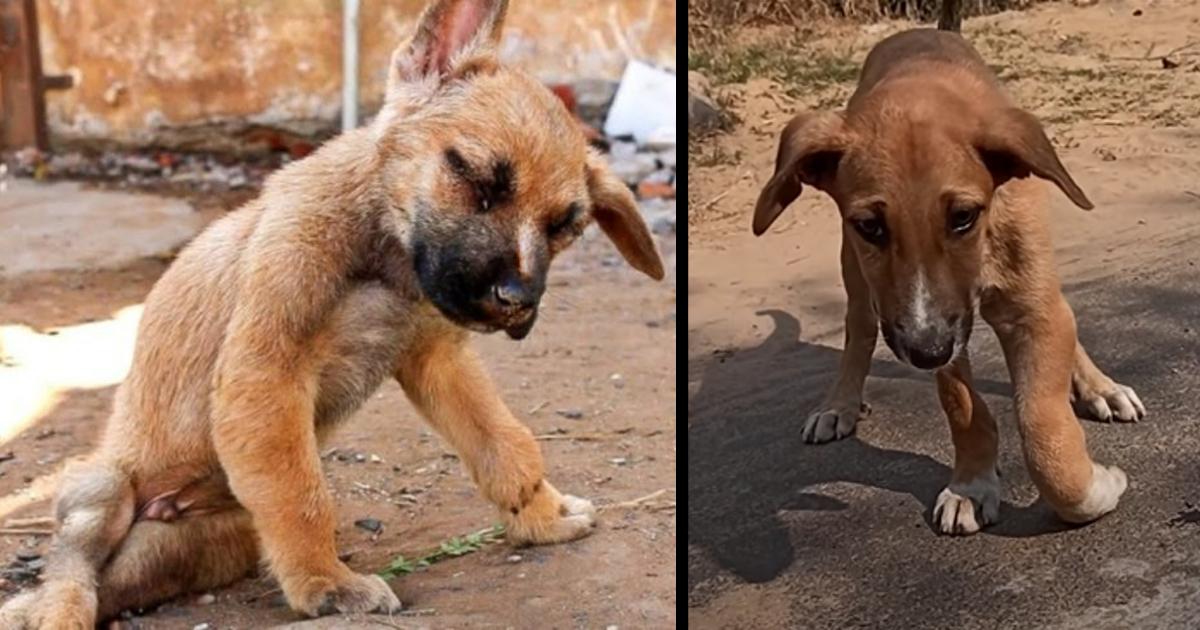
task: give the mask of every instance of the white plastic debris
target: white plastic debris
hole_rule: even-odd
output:
[[[676,121],[676,78],[675,74],[635,60],[627,65],[606,119],[603,131],[608,136],[632,135],[639,145],[647,145],[652,139],[661,141],[665,129],[674,129]]]

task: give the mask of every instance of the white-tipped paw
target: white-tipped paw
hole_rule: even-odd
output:
[[[1105,383],[1093,385],[1077,380],[1073,383],[1072,400],[1076,407],[1092,418],[1104,422],[1118,421],[1123,422],[1137,422],[1145,416],[1146,410],[1135,391],[1130,387],[1109,380]]]
[[[992,471],[966,483],[952,483],[939,494],[933,512],[933,524],[940,533],[952,535],[968,535],[976,533],[983,527],[997,522],[1000,502],[999,481],[996,472]]]
[[[871,407],[866,403],[852,403],[827,405],[809,415],[805,422],[802,432],[802,439],[808,443],[822,443],[844,438],[854,433],[855,427],[858,420],[868,417],[871,413]]]
[[[1055,510],[1064,521],[1078,524],[1090,522],[1115,509],[1128,484],[1127,475],[1117,466],[1105,466],[1093,463],[1093,476],[1087,493],[1083,500],[1076,505],[1063,507]]]

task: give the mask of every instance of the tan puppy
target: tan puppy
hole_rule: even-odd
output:
[[[1000,494],[996,470],[997,436],[995,422],[972,386],[967,344],[976,309],[1000,338],[1014,387],[1018,422],[1029,472],[1044,498],[1065,521],[1086,523],[1114,509],[1128,482],[1120,468],[1097,465],[1088,456],[1084,434],[1069,404],[1070,399],[1101,420],[1136,421],[1145,411],[1132,389],[1115,383],[1097,369],[1077,341],[1073,313],[1061,294],[1045,214],[1044,186],[1030,174],[1054,182],[1076,205],[1089,210],[1092,205],[1064,168],[1035,118],[1013,105],[979,55],[956,33],[914,29],[885,39],[868,54],[857,89],[844,111],[798,115],[783,129],[775,172],[758,199],[752,227],[761,235],[807,183],[833,196],[843,218],[842,272],[848,297],[845,347],[838,379],[823,405],[804,423],[803,438],[810,443],[847,437],[867,408],[861,396],[879,328],[896,357],[921,369],[935,370],[940,400],[950,423],[955,452],[953,475],[934,508],[934,522],[943,533],[970,534],[997,520]]]
[[[529,430],[509,413],[467,343],[467,328],[524,337],[533,325],[551,259],[571,243],[593,218],[633,266],[659,280],[663,265],[629,190],[590,152],[570,115],[550,92],[529,76],[499,65],[494,52],[505,13],[505,0],[441,0],[424,13],[416,35],[394,55],[385,109],[370,127],[348,132],[268,179],[261,197],[216,223],[187,247],[147,298],[132,370],[119,390],[102,444],[90,459],[67,470],[55,509],[59,525],[40,589],[10,601],[0,614],[0,628],[92,628],[97,618],[236,580],[264,560],[293,609],[306,614],[396,610],[401,603],[378,576],[356,574],[337,558],[334,507],[322,476],[317,444],[389,377],[394,377],[436,430],[457,449],[484,496],[496,505],[514,543],[556,543],[587,535],[595,522],[591,503],[559,492],[545,478],[540,450]]]

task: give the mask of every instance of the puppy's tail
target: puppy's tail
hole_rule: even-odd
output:
[[[961,0],[942,0],[941,10],[937,26],[938,30],[957,32],[961,32],[962,12],[962,5]]]

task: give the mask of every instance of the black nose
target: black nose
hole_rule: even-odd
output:
[[[950,342],[916,347],[907,347],[907,354],[912,365],[920,369],[930,370],[944,366],[948,363],[953,353],[953,341]]]
[[[538,292],[526,283],[522,282],[519,278],[510,277],[497,282],[493,287],[493,295],[498,303],[506,308],[519,309],[530,309],[537,305],[539,297]]]

